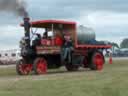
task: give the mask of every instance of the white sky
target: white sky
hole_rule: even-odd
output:
[[[29,11],[30,17],[34,19],[34,20],[45,19],[63,19],[70,20],[78,22],[78,24],[82,24],[86,26],[92,27],[95,31],[96,32],[97,40],[107,40],[120,44],[120,43],[124,38],[128,38],[128,1],[126,0],[69,0],[53,0],[55,1],[47,0],[27,0],[27,10]],[[19,17],[17,17],[8,12],[9,13],[6,13],[0,12],[0,29],[1,33],[0,38],[0,50],[5,49],[11,49],[18,48],[19,41],[23,35],[24,30],[19,25],[22,21],[23,20]]]

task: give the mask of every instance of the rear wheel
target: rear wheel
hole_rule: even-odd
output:
[[[103,54],[100,52],[94,52],[92,55],[91,60],[90,69],[93,70],[102,70],[103,69],[104,59]]]
[[[37,58],[34,63],[33,66],[33,67],[35,74],[40,74],[38,75],[42,74],[46,74],[47,72],[47,62],[45,58],[41,57],[39,58]]]
[[[17,63],[16,68],[16,70],[19,75],[28,75],[32,70],[32,64],[26,64],[25,60],[21,60]]]

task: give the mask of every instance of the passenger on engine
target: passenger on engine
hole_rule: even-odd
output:
[[[65,42],[64,40],[63,52],[64,52],[63,56],[64,60],[65,60],[69,63],[71,63],[71,54],[73,50],[73,46],[71,37],[69,33],[65,35],[64,38]]]
[[[42,38],[45,39],[47,39],[47,32],[45,31]]]
[[[41,43],[41,35],[40,34],[36,34],[36,37],[34,41],[33,39],[32,45],[35,46],[42,44]]]

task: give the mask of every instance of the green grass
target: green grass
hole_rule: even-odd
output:
[[[20,76],[16,75],[15,68],[8,68],[0,69],[0,96],[128,96],[128,60],[126,61],[127,60],[123,61],[113,61],[115,62],[111,65],[109,64],[105,64],[104,69],[105,70],[99,71],[94,71],[84,70],[76,72],[66,72],[65,69],[54,70],[53,74],[51,71],[49,74],[40,76],[31,75],[27,76]]]

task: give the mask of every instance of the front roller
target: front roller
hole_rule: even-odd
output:
[[[97,51],[93,53],[91,57],[91,61],[90,68],[92,70],[102,70],[103,68],[104,61],[104,57],[102,53]]]
[[[26,60],[24,60],[23,59],[19,61],[16,65],[16,70],[19,75],[28,75],[32,70],[32,64],[28,64],[24,61]]]
[[[35,59],[33,66],[34,73],[38,75],[45,74],[47,73],[47,63],[46,59],[42,57],[39,57]]]

